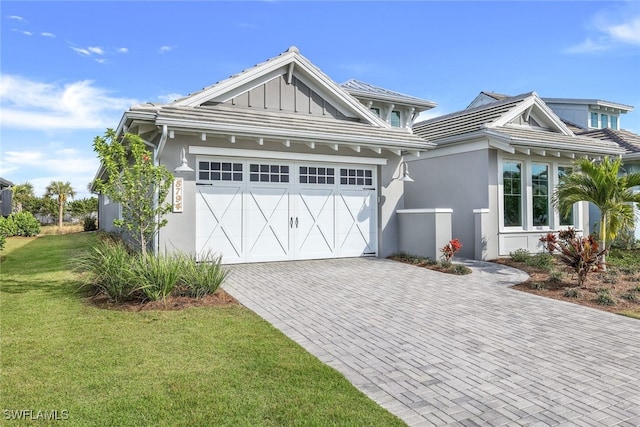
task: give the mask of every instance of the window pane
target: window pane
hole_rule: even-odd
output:
[[[574,209],[572,206],[570,211],[567,215],[563,215],[560,211],[560,226],[570,226],[574,225]],[[559,166],[558,171],[558,176],[560,180],[563,177],[572,173],[573,171],[573,167]]]
[[[522,226],[522,214],[521,194],[522,194],[520,182],[522,164],[518,162],[505,162],[503,165],[503,199],[504,209],[503,218],[505,227],[518,226]]]
[[[609,127],[608,119],[608,115],[604,114],[602,114],[601,117],[601,128],[605,128]]]
[[[199,169],[202,170],[209,170],[209,162],[199,162]]]
[[[391,112],[390,123],[392,127],[400,127],[400,112],[395,110]]]
[[[549,226],[549,214],[548,177],[548,165],[532,164],[532,171],[533,215],[533,226]]]
[[[591,115],[591,127],[596,128],[598,128],[598,113],[592,112]]]
[[[618,130],[618,117],[616,116],[612,116],[610,117],[611,123],[611,129]]]

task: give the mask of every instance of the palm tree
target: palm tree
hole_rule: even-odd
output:
[[[62,228],[63,217],[63,213],[66,202],[68,197],[74,198],[75,192],[69,182],[64,183],[60,181],[52,181],[46,188],[45,197],[51,197],[56,196],[58,200],[58,227]]]
[[[14,185],[12,188],[13,212],[22,212],[24,204],[35,197],[33,184],[26,182],[23,184]]]
[[[596,163],[584,158],[577,161],[576,165],[580,172],[562,176],[554,192],[553,201],[563,215],[569,214],[573,205],[581,201],[586,201],[594,204],[600,211],[599,239],[603,250],[605,250],[607,241],[614,238],[621,230],[633,228],[635,216],[632,203],[640,203],[640,194],[634,194],[632,188],[640,185],[640,173],[620,174],[622,163],[620,158],[613,159],[605,157],[603,161]]]

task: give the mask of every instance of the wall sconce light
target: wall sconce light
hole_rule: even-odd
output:
[[[179,173],[194,172],[194,169],[190,168],[187,163],[186,155],[184,147],[183,147],[181,151],[180,162],[180,166],[176,167],[173,172]]]
[[[399,181],[406,182],[414,182],[414,181],[409,175],[408,166],[406,162],[402,162],[402,165],[403,175],[399,180]]]

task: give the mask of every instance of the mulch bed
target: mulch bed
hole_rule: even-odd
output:
[[[144,302],[128,301],[116,303],[111,301],[104,295],[98,295],[87,298],[89,303],[97,307],[104,309],[134,312],[139,311],[166,310],[180,310],[192,307],[217,306],[240,306],[241,304],[232,296],[222,289],[218,289],[214,294],[208,295],[201,298],[197,298],[177,296],[172,296],[163,301],[150,301]]]

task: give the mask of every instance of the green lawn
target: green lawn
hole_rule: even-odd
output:
[[[0,421],[10,425],[33,424],[8,419],[13,411],[31,410],[34,418],[38,411],[57,411],[60,417],[68,417],[64,425],[140,426],[155,425],[275,426],[290,425],[388,426],[405,424],[357,390],[338,372],[324,365],[251,311],[241,307],[204,307],[175,311],[122,312],[99,309],[85,303],[77,292],[78,276],[70,270],[73,257],[86,249],[95,238],[93,234],[82,233],[25,239],[9,238],[0,263]]]

